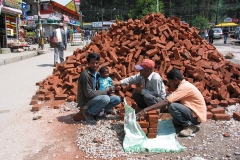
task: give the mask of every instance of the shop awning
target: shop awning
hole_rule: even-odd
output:
[[[13,8],[5,6],[2,6],[2,11],[13,13],[18,14],[22,14],[22,11],[18,9]]]
[[[231,27],[238,26],[238,24],[232,22],[229,22],[225,23],[221,23],[215,26],[220,27]]]

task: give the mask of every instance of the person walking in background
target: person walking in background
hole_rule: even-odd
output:
[[[67,48],[67,38],[66,33],[63,28],[63,24],[61,22],[54,31],[53,29],[52,36],[55,36],[57,39],[58,43],[54,48],[54,68],[56,65],[57,62],[58,64],[58,56],[59,54],[60,62],[63,63],[64,61],[64,50],[68,49]]]
[[[71,43],[72,43],[73,37],[73,32],[74,32],[72,28],[69,30],[70,42]]]
[[[224,44],[226,44],[228,35],[229,33],[229,29],[228,31],[227,27],[224,27],[223,31],[224,39]]]
[[[212,44],[213,44],[213,39],[214,31],[211,26],[209,32],[208,30],[209,43]]]
[[[90,31],[88,29],[84,31],[86,32],[83,34],[85,34],[86,44],[89,44],[90,42]]]

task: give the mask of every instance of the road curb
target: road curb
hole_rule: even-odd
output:
[[[15,62],[30,58],[38,55],[38,53],[39,52],[35,51],[33,52],[32,52],[26,55],[21,55],[14,57],[2,59],[0,59],[0,66],[3,65],[4,65]]]

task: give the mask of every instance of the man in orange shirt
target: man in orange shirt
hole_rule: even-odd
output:
[[[171,88],[175,89],[175,91],[170,94],[170,95],[166,97],[166,99],[144,109],[137,114],[137,119],[139,119],[145,114],[149,111],[152,110],[160,109],[166,106],[168,106],[168,110],[173,118],[172,122],[173,120],[174,125],[179,125],[185,128],[179,133],[179,134],[186,137],[191,135],[193,133],[197,132],[199,129],[196,125],[206,121],[206,105],[203,97],[201,93],[195,86],[184,79],[182,73],[177,69],[173,68],[167,75],[167,78],[169,82]]]

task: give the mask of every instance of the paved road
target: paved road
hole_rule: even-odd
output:
[[[49,128],[40,128],[36,121],[32,121],[33,115],[31,111],[31,107],[29,104],[31,98],[35,93],[38,88],[35,83],[44,79],[52,73],[53,67],[53,51],[48,50],[45,54],[13,63],[8,64],[0,66],[0,125],[0,155],[1,159],[13,160],[18,159],[24,159],[24,157],[28,155],[40,152],[48,143],[44,138],[43,131],[44,129],[44,133],[48,133]],[[221,42],[224,40],[215,40],[214,44],[219,51],[224,54],[230,51],[235,53],[238,60],[240,60],[240,47],[231,44],[231,43],[225,45]],[[72,55],[73,51],[79,46],[69,46],[67,51],[65,52],[65,56]]]
[[[43,149],[44,139],[40,138],[43,137],[41,131],[42,129],[37,126],[35,121],[32,121],[33,115],[31,111],[30,113],[31,107],[29,104],[31,98],[35,93],[38,88],[35,83],[44,79],[52,73],[53,67],[53,51],[47,50],[45,54],[44,54],[20,61],[0,66],[0,123],[0,155],[1,159],[12,160],[19,159],[23,159],[23,157],[30,153],[36,153]],[[79,46],[69,46],[65,53],[65,57],[71,55],[76,48],[79,48]]]

